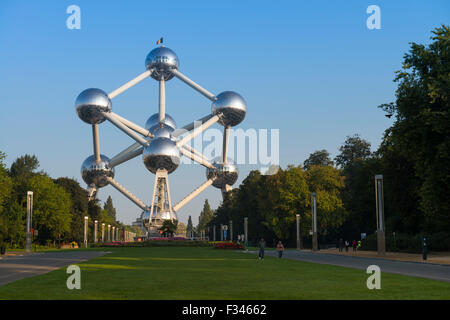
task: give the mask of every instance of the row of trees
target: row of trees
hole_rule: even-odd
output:
[[[371,144],[357,135],[348,136],[333,161],[326,150],[315,151],[302,165],[289,166],[273,175],[263,175],[257,171],[251,171],[238,188],[233,190],[214,213],[212,218],[202,212],[198,228],[203,229],[213,225],[226,224],[231,220],[235,221],[235,234],[243,233],[243,218],[249,217],[249,237],[255,239],[262,236],[268,239],[283,239],[295,244],[295,214],[301,214],[301,233],[308,236],[311,225],[310,193],[317,192],[319,231],[321,241],[334,241],[338,238],[355,239],[362,233],[372,234],[376,229],[374,174],[384,174],[386,230],[388,234],[394,232],[411,236],[425,234],[439,240],[442,249],[450,249],[450,91],[450,29],[445,25],[433,31],[432,41],[428,46],[412,43],[410,51],[404,56],[403,69],[398,71],[394,81],[398,83],[395,102],[379,105],[387,117],[395,119],[393,125],[385,131],[381,144],[375,152],[371,152]]]
[[[18,158],[12,163],[11,167],[7,168],[4,162],[5,154],[0,151],[0,242],[5,242],[11,247],[23,247],[26,236],[26,194],[30,189],[34,194],[33,219],[33,228],[39,232],[35,240],[42,245],[47,245],[55,242],[60,236],[63,241],[70,242],[74,241],[81,244],[84,236],[84,217],[89,216],[89,234],[93,235],[93,225],[95,220],[115,227],[132,229],[116,221],[116,210],[113,205],[111,197],[108,198],[102,209],[98,201],[88,201],[87,193],[76,180],[64,177],[53,179],[43,171],[37,171],[39,167],[39,161],[35,156],[25,155]]]

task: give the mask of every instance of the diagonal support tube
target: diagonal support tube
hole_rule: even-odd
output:
[[[110,184],[120,192],[134,203],[143,210],[145,211],[149,209],[148,208],[145,204],[145,203],[140,200],[116,181],[113,178],[109,177],[108,176],[107,180]]]
[[[132,159],[142,154],[144,149],[144,147],[140,147],[140,148],[134,150],[127,153],[125,153],[120,156],[116,156],[110,160],[109,166],[112,168],[116,166]]]
[[[182,148],[180,148],[180,153],[194,161],[208,168],[215,169],[215,167],[207,160],[194,154],[194,153],[188,151]]]
[[[109,99],[113,99],[114,98],[128,89],[137,84],[146,78],[150,76],[153,70],[148,70],[146,71],[135,78],[131,80],[115,90],[108,94]]]
[[[177,137],[195,128],[198,123],[202,124],[214,116],[211,114],[208,115],[203,117],[202,118],[195,121],[184,126],[184,127],[177,129],[176,130],[172,132],[172,137]]]
[[[117,127],[137,142],[144,146],[144,147],[148,145],[148,141],[138,135],[130,129],[119,120],[115,117],[109,112],[103,112],[103,114],[106,118],[108,120]]]
[[[219,121],[221,115],[215,115],[201,125],[197,127],[194,128],[193,132],[192,132],[184,137],[178,141],[177,142],[177,146],[180,147],[182,146],[194,138],[208,128],[214,124]]]
[[[214,102],[215,101],[217,100],[216,96],[190,79],[186,76],[177,70],[175,69],[171,69],[172,74],[185,83],[203,95],[207,98]]]
[[[192,200],[193,199],[207,188],[212,185],[213,181],[213,179],[210,179],[208,180],[197,188],[183,199],[174,206],[173,209],[176,212],[182,207]]]
[[[113,112],[109,112],[110,114],[124,124],[124,125],[138,133],[144,136],[151,137],[153,137],[153,134],[152,134],[146,129],[132,122],[117,114]]]

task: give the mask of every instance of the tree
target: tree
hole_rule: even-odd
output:
[[[409,160],[419,183],[418,190],[412,190],[419,199],[419,205],[424,217],[423,229],[429,232],[449,231],[450,227],[450,199],[449,195],[450,175],[450,84],[450,62],[450,29],[447,25],[433,30],[432,42],[427,46],[420,44],[412,43],[410,51],[404,56],[403,69],[398,71],[394,81],[398,83],[395,102],[379,106],[390,115],[395,115],[395,121],[388,134],[392,148],[401,157]]]
[[[311,165],[333,166],[334,162],[331,160],[329,152],[327,150],[323,149],[324,150],[320,150],[316,151],[309,156],[304,162],[303,166],[305,170],[308,170]]]
[[[13,185],[12,180],[8,175],[6,167],[3,161],[5,159],[6,155],[2,152],[0,150],[0,215],[1,215],[3,207],[10,198],[11,197],[12,189]]]
[[[172,235],[176,232],[177,228],[178,221],[176,219],[174,222],[171,220],[164,220],[162,225],[159,229],[163,234],[165,236],[174,236]]]
[[[39,240],[42,241],[46,239],[56,239],[59,234],[69,233],[70,229],[71,217],[70,210],[72,205],[70,195],[61,187],[57,185],[48,177],[44,175],[36,175],[29,180],[29,190],[33,190],[33,225],[35,229],[39,230]]]
[[[19,157],[15,160],[11,166],[10,171],[11,176],[14,177],[24,176],[28,176],[34,173],[34,172],[39,166],[39,162],[36,156],[34,155],[31,156],[27,154],[26,155]]]
[[[67,235],[67,240],[74,241],[81,243],[84,237],[84,218],[88,213],[88,202],[87,193],[85,189],[81,187],[77,181],[73,179],[67,178],[59,178],[55,180],[56,184],[61,187],[70,195],[71,201],[71,207],[70,212],[72,216],[70,231]]]
[[[194,231],[192,220],[191,216],[189,215],[188,221],[186,229],[186,233],[188,234],[188,237],[190,233]]]
[[[371,144],[365,140],[361,138],[358,134],[351,136],[347,136],[346,140],[343,145],[339,148],[340,154],[335,157],[336,164],[342,168],[344,168],[356,161],[366,160],[372,155],[370,150]]]
[[[198,231],[202,231],[206,229],[206,227],[212,219],[214,215],[214,211],[211,208],[207,199],[205,199],[204,206],[199,216],[199,223],[197,227],[197,228]]]
[[[116,220],[116,209],[114,208],[111,196],[108,196],[107,200],[104,205],[104,210],[106,210],[110,216],[115,222]]]

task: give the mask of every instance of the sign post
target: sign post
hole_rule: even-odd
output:
[[[87,248],[88,238],[87,240],[88,226],[88,216],[85,216],[84,219],[84,248]]]
[[[313,216],[312,222],[313,226],[312,227],[313,234],[312,241],[312,250],[317,252],[318,248],[317,228],[317,209],[316,198],[316,194],[314,191],[312,194],[312,202],[311,206],[312,210],[312,218]]]
[[[27,218],[26,237],[26,252],[30,252],[31,251],[32,233],[31,235],[32,224],[32,220],[33,200],[33,192],[28,190],[27,195]]]
[[[383,182],[383,175],[375,175],[375,184],[376,206],[377,232],[377,247],[378,255],[383,256],[385,255],[385,238],[384,215],[384,205]]]

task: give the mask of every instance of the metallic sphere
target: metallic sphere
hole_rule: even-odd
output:
[[[217,96],[217,100],[212,104],[212,114],[216,115],[222,112],[223,116],[219,121],[219,123],[225,126],[234,126],[242,122],[245,117],[246,113],[246,103],[242,96],[237,93],[230,91],[226,91],[221,93]]]
[[[145,128],[151,132],[157,127],[159,126],[159,115],[160,114],[156,113],[154,114],[148,118],[147,122],[146,120]],[[174,130],[176,129],[176,123],[174,119],[169,115],[166,113],[165,115],[164,124],[170,127]]]
[[[174,141],[168,138],[162,137],[158,137],[151,140],[150,145],[145,148],[143,152],[143,161],[145,165],[148,170],[155,174],[158,169],[166,169],[169,174],[173,172],[177,168],[181,161],[180,152]]]
[[[156,80],[160,81],[163,75],[165,80],[169,80],[173,78],[173,75],[170,71],[170,69],[178,69],[179,65],[179,61],[178,57],[175,52],[168,48],[164,47],[157,47],[150,52],[147,56],[145,61],[145,65],[147,70],[154,69],[151,76]]]
[[[217,157],[219,158],[214,159],[213,163],[212,163],[215,169],[207,168],[206,171],[206,175],[207,179],[215,179],[212,185],[217,188],[222,188],[226,185],[233,185],[237,181],[238,175],[238,170],[232,159],[228,158],[226,163],[224,165],[221,157]]]
[[[110,112],[112,108],[111,100],[109,99],[107,94],[103,91],[99,89],[95,88],[87,89],[80,93],[75,102],[76,111],[80,119],[87,123],[92,124],[99,124],[106,120],[102,112]]]
[[[90,185],[94,185],[98,188],[105,187],[108,183],[107,178],[109,177],[114,178],[114,169],[109,166],[110,159],[104,155],[100,155],[101,161],[98,163],[96,163],[94,155],[92,155],[85,159],[81,167],[81,173],[82,177],[86,184]]]
[[[162,137],[172,139],[171,133],[174,131],[171,127],[164,125],[160,126],[158,126],[152,127],[150,131],[154,136],[154,138],[157,138]]]
[[[167,211],[160,213],[159,211],[159,207],[155,206],[153,210],[152,221],[152,223],[158,222],[161,223],[163,219],[164,220],[178,220],[175,212],[171,212]],[[150,210],[147,210],[142,212],[141,216],[141,220],[144,228],[147,229],[149,225],[150,214]]]

